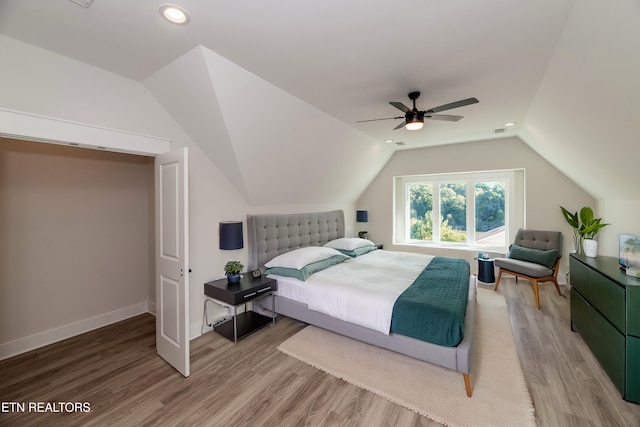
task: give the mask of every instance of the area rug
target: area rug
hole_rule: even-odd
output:
[[[364,343],[309,325],[277,347],[284,353],[334,376],[367,390],[446,426],[535,426],[535,413],[516,351],[504,297],[493,290],[478,289],[477,313],[473,368],[471,375],[472,397],[467,398],[462,374]]]

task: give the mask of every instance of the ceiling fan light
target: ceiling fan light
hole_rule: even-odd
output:
[[[418,130],[422,128],[424,124],[423,121],[420,120],[416,118],[406,122],[405,128],[408,130]]]

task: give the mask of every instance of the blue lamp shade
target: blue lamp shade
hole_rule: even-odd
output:
[[[227,222],[219,222],[220,249],[225,250],[234,250],[243,248],[243,236],[242,221],[231,221]]]
[[[356,213],[356,221],[359,222],[368,222],[368,211],[366,210],[358,210]]]

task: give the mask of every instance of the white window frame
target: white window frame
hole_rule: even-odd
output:
[[[519,228],[525,228],[525,199],[525,169],[502,170],[436,174],[430,174],[394,177],[394,223],[393,244],[402,245],[455,249],[486,252],[507,253],[508,248]],[[499,246],[477,245],[475,241],[475,185],[479,182],[505,181],[505,239],[504,244]],[[441,184],[462,183],[467,184],[466,188],[467,242],[440,242],[440,205],[439,201]],[[410,239],[410,228],[409,224],[410,212],[409,187],[416,184],[431,185],[433,201],[433,241],[427,241]]]

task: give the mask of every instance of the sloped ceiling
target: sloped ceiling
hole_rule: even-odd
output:
[[[243,196],[247,198],[247,192],[240,172],[239,166],[217,97],[213,82],[200,48],[195,48],[148,78],[144,83],[155,97],[229,180]]]
[[[606,200],[640,200],[640,2],[633,0],[617,0],[612,2],[578,1],[565,29],[521,132],[522,139],[554,165],[595,197]]]
[[[68,0],[0,0],[0,33],[132,79],[145,85],[251,204],[295,203],[354,200],[394,150],[489,139],[499,136],[518,136],[595,197],[640,200],[636,159],[640,158],[639,132],[640,14],[638,0],[545,0],[533,2],[506,0],[428,2],[423,0],[408,0],[403,3],[331,0],[301,4],[297,0],[228,2],[179,1],[191,14],[191,24],[181,27],[164,23],[157,12],[163,1],[96,0],[85,9]],[[398,121],[355,123],[364,119],[396,116],[398,112],[387,101],[409,102],[405,95],[414,89],[423,92],[417,104],[421,110],[475,95],[481,103],[449,111],[466,117],[458,123],[431,121],[420,132],[391,131]],[[388,138],[406,143],[402,147],[382,142]],[[509,120],[518,124],[495,134]]]
[[[250,203],[259,205],[274,204],[332,202],[353,202],[392,155],[392,150],[388,144],[376,141],[238,66],[204,47],[198,46],[151,76],[143,82],[155,96],[239,191]],[[360,164],[367,164],[367,168],[354,168],[354,159]]]

